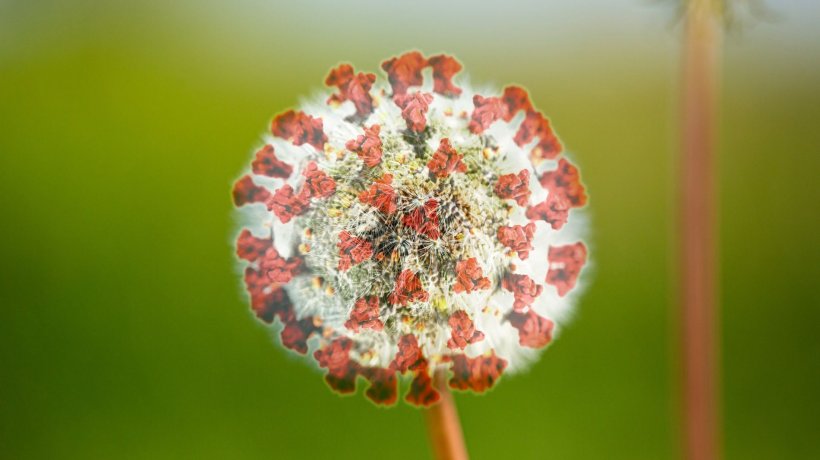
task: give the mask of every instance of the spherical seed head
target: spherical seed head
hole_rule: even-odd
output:
[[[329,96],[274,117],[266,144],[254,154],[250,170],[235,183],[233,197],[243,224],[236,245],[252,310],[263,323],[278,325],[284,347],[312,357],[325,372],[326,382],[339,393],[354,392],[358,376],[368,381],[367,397],[380,405],[396,402],[399,374],[412,378],[405,399],[413,405],[433,405],[439,397],[430,377],[435,372],[448,372],[451,388],[481,392],[493,386],[502,373],[524,369],[554,337],[559,323],[567,318],[588,252],[580,238],[585,223],[569,215],[588,200],[577,167],[562,156],[562,148],[547,118],[534,108],[525,89],[511,85],[498,94],[479,95],[466,85],[453,80],[462,67],[454,58],[442,54],[428,58],[415,51],[382,62],[386,81],[343,64],[332,70],[324,82],[336,90]]]

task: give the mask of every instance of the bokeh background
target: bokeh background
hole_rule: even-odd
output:
[[[377,408],[360,396],[341,399],[326,388],[319,373],[279,348],[249,313],[233,263],[230,188],[273,116],[319,88],[328,70],[341,60],[376,73],[381,60],[411,48],[456,54],[476,82],[524,84],[579,162],[591,195],[593,279],[574,322],[528,374],[507,378],[490,394],[456,396],[472,458],[658,459],[679,457],[675,293],[675,199],[679,21],[673,1],[626,0],[469,2],[465,1],[112,1],[0,0],[0,435],[0,458],[176,458],[427,458],[429,454],[422,414],[411,407]],[[722,392],[725,455],[729,459],[820,458],[818,243],[818,174],[820,147],[820,4],[811,0],[770,1],[766,12],[741,2],[725,41],[720,153]]]

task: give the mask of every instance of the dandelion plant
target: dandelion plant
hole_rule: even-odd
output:
[[[367,381],[366,397],[378,405],[394,405],[399,399],[399,381],[405,388],[403,399],[411,405],[427,407],[435,450],[441,458],[466,458],[449,389],[483,392],[495,386],[502,374],[524,370],[556,336],[560,324],[568,318],[587,256],[584,220],[570,216],[588,200],[577,167],[567,158],[549,120],[533,106],[527,91],[517,85],[479,94],[457,78],[462,65],[448,54],[426,57],[414,50],[381,63],[386,80],[342,64],[331,70],[324,83],[332,90],[274,117],[266,141],[254,153],[248,170],[235,183],[232,194],[240,219],[236,248],[252,310],[261,321],[275,328],[285,349],[311,357],[334,392],[355,393],[358,380]]]

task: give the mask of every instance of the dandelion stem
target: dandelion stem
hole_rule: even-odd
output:
[[[683,433],[685,458],[692,460],[713,460],[719,458],[718,437],[717,359],[718,355],[716,283],[716,233],[715,140],[716,134],[720,30],[720,6],[717,0],[689,0],[685,20],[682,71],[682,87],[680,207],[680,287],[681,291],[682,347]]]
[[[442,371],[436,371],[433,377],[435,386],[440,395],[440,401],[424,411],[430,440],[434,455],[437,460],[467,460],[468,458],[457,410],[452,395],[446,385],[446,373]]]

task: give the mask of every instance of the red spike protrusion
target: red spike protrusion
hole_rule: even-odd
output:
[[[456,310],[450,317],[448,321],[451,328],[451,337],[448,341],[447,346],[452,349],[464,349],[467,345],[484,340],[484,334],[476,329],[472,320],[464,310]]]
[[[293,277],[297,275],[302,267],[302,259],[297,257],[290,258],[286,259],[282,257],[274,247],[270,247],[259,260],[259,268],[261,272],[266,274],[271,281],[278,283],[288,283]]]
[[[259,203],[266,203],[272,196],[269,190],[265,187],[257,186],[249,175],[245,175],[238,180],[234,185],[232,195],[235,206],[239,207],[246,204]]]
[[[550,194],[554,194],[563,195],[572,207],[581,207],[585,205],[587,200],[584,187],[580,180],[580,175],[578,168],[562,157],[558,162],[558,166],[556,170],[548,171],[543,174],[539,180],[543,188],[549,190]]]
[[[377,296],[371,296],[368,298],[361,298],[356,301],[348,319],[345,323],[345,327],[357,333],[360,329],[370,329],[376,331],[382,331],[384,326],[379,317],[379,300]]]
[[[409,270],[403,270],[396,279],[394,290],[388,297],[388,301],[395,305],[405,306],[410,303],[417,301],[426,302],[430,296],[424,289],[420,279],[416,274]]]
[[[307,351],[307,341],[311,335],[321,329],[315,326],[313,317],[308,317],[298,320],[294,317],[285,321],[283,318],[284,326],[280,334],[283,346],[304,355]]]
[[[287,163],[278,159],[275,154],[274,148],[271,144],[267,144],[257,151],[254,159],[252,163],[252,170],[254,174],[263,175],[268,177],[281,178],[288,178],[293,171],[293,167]]]
[[[462,70],[461,64],[454,57],[441,54],[431,57],[427,60],[433,71],[434,91],[445,96],[452,97],[460,95],[463,90],[452,83],[452,77]]]
[[[525,214],[528,219],[533,220],[543,220],[551,225],[552,229],[559,230],[567,223],[570,210],[572,206],[567,197],[557,193],[550,193],[544,201],[528,208]]]
[[[303,214],[308,208],[310,204],[310,190],[304,187],[297,195],[289,184],[285,184],[284,186],[276,190],[271,198],[268,199],[267,204],[269,210],[273,211],[282,223],[287,223],[294,217]]]
[[[567,222],[570,209],[585,206],[587,199],[584,187],[580,181],[580,175],[577,168],[562,157],[558,163],[558,168],[543,174],[540,179],[541,186],[550,191],[545,201],[528,208],[526,215],[530,220],[543,220],[547,222],[555,229],[560,229]]]
[[[350,352],[353,346],[353,341],[345,336],[334,340],[327,345],[314,352],[314,357],[318,363],[319,367],[328,369],[328,371],[325,377],[326,382],[336,391],[340,393],[350,393],[355,391],[355,382],[359,371],[359,367],[355,362],[350,359]]]
[[[427,165],[430,171],[435,177],[442,178],[449,176],[452,172],[464,173],[468,169],[462,160],[463,156],[458,153],[452,146],[448,138],[442,138],[438,148],[431,158]]]
[[[251,267],[246,267],[244,275],[244,278],[246,289],[252,299],[258,296],[260,297],[271,291],[276,285],[266,275],[266,274]]]
[[[368,398],[376,404],[383,405],[393,405],[397,400],[397,380],[395,370],[387,368],[372,367],[360,368],[359,374],[369,381],[370,385],[365,394]]]
[[[524,89],[518,86],[507,86],[504,90],[501,98],[506,107],[506,113],[503,119],[507,122],[511,121],[518,112],[522,110],[528,112],[532,110],[533,106],[529,98],[528,92]]]
[[[251,308],[259,319],[269,325],[277,315],[284,326],[280,334],[283,346],[287,348],[303,354],[307,352],[307,341],[312,334],[320,329],[314,325],[314,317],[307,317],[300,320],[296,318],[295,312],[289,298],[279,283],[284,281],[279,281],[272,279],[268,270],[262,266],[259,271],[247,266],[244,277],[247,290],[251,298]],[[265,265],[262,261],[259,266]]]
[[[366,166],[372,168],[376,166],[381,162],[382,156],[382,142],[379,136],[380,130],[380,125],[376,124],[369,127],[364,127],[364,134],[359,136],[355,139],[348,141],[345,146],[349,150],[356,153]]]
[[[427,364],[418,343],[416,336],[412,334],[406,334],[401,336],[398,342],[398,351],[394,359],[391,364],[391,368],[395,369],[402,373],[412,370],[426,369]]]
[[[428,65],[427,61],[419,51],[411,51],[400,56],[392,58],[383,62],[381,66],[388,76],[388,80],[391,85],[394,96],[405,94],[410,86],[420,86],[423,82],[422,69]]]
[[[548,119],[540,112],[533,110],[528,110],[526,116],[514,138],[515,143],[522,147],[530,142],[535,138],[539,139],[537,144],[533,148],[530,154],[532,161],[535,162],[546,159],[555,159],[562,151],[562,147],[557,137],[551,127]]]
[[[476,94],[473,98],[474,109],[468,127],[471,132],[475,134],[480,134],[490,127],[491,124],[498,120],[507,118],[508,114],[507,107],[502,99],[498,97],[484,97]]]
[[[499,177],[494,189],[496,194],[503,199],[514,199],[519,206],[525,206],[530,198],[531,192],[529,184],[530,174],[529,169],[523,169],[517,174],[507,174]]]
[[[509,273],[502,279],[502,287],[507,290],[513,293],[514,299],[513,309],[516,311],[522,311],[533,303],[536,297],[540,295],[544,287],[538,284],[528,276],[523,274],[517,274]]]
[[[336,188],[336,183],[332,178],[319,168],[316,162],[312,160],[307,166],[303,174],[306,179],[305,184],[310,196],[313,198],[324,198],[328,197],[334,193]]]
[[[284,311],[289,311],[285,308],[292,308],[283,288],[277,288],[264,296],[264,297],[252,299],[251,308],[257,318],[265,323],[272,324],[274,317]]]
[[[536,314],[532,309],[525,313],[513,311],[508,316],[511,325],[517,329],[519,333],[519,343],[523,346],[533,348],[541,348],[551,343],[554,326],[553,322]]]
[[[373,111],[373,99],[369,92],[376,78],[375,74],[362,72],[355,74],[353,67],[348,64],[341,64],[336,68],[332,69],[324,83],[329,86],[334,86],[338,88],[338,93],[330,96],[327,101],[328,104],[338,104],[349,100],[353,102],[356,110],[356,117],[363,119],[370,115]]]
[[[310,116],[301,111],[289,110],[275,117],[271,125],[271,130],[273,135],[289,141],[298,146],[306,143],[312,146],[318,150],[323,150],[324,145],[327,141],[327,137],[323,131],[323,122],[321,118]]]
[[[338,270],[343,271],[350,269],[353,265],[357,265],[370,258],[373,254],[372,244],[368,240],[353,236],[348,231],[341,231],[339,235],[339,240],[337,244],[340,258],[337,266]]]
[[[291,311],[292,307],[288,296],[278,283],[273,283],[266,274],[251,267],[246,267],[244,277],[245,285],[251,301],[251,308],[259,319],[264,322],[270,324],[277,315],[283,317],[285,312]]]
[[[465,292],[469,294],[471,291],[489,289],[491,285],[490,280],[483,276],[483,270],[474,257],[463,261],[458,261],[456,265],[456,280],[452,290],[457,293]]]
[[[500,377],[507,365],[507,361],[493,354],[479,356],[474,358],[470,358],[463,354],[450,355],[449,359],[452,363],[452,371],[453,375],[449,382],[449,387],[460,390],[472,390],[479,393],[483,392],[491,388]]]
[[[548,253],[549,269],[546,276],[546,283],[555,286],[557,289],[559,296],[564,296],[575,287],[580,272],[586,262],[587,254],[586,246],[581,242],[562,246],[550,246]]]
[[[391,185],[393,177],[389,174],[385,174],[371,184],[370,188],[359,193],[358,198],[362,203],[369,204],[385,214],[391,214],[395,213],[397,209],[396,198],[396,194]]]
[[[424,131],[427,122],[426,118],[426,114],[429,108],[429,104],[433,101],[433,95],[429,93],[416,92],[411,94],[402,94],[394,96],[394,102],[402,109],[401,114],[406,123],[408,130],[418,133]]]
[[[525,226],[518,225],[508,226],[502,226],[498,228],[497,237],[500,243],[518,254],[518,257],[522,260],[526,260],[529,255],[529,251],[533,250],[532,241],[537,225],[531,222]]]
[[[422,234],[433,240],[437,240],[440,236],[439,223],[439,218],[437,213],[438,203],[435,199],[429,199],[424,205],[416,208],[404,216],[402,222],[406,226],[413,229],[420,234]]]
[[[238,238],[236,244],[236,253],[239,258],[252,262],[253,262],[260,258],[264,255],[268,248],[272,247],[272,238],[257,238],[247,229],[243,229]]]
[[[415,372],[411,386],[405,398],[406,401],[417,406],[429,407],[439,401],[440,395],[433,385],[432,380],[426,368]]]
[[[390,368],[402,373],[410,371],[414,372],[414,377],[412,381],[411,387],[404,399],[410,403],[419,406],[428,406],[435,403],[439,400],[439,393],[433,386],[428,370],[428,364],[422,353],[415,335],[411,334],[407,334],[400,337],[398,344],[398,351],[394,359],[390,365]]]

